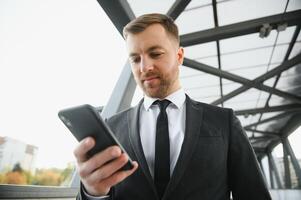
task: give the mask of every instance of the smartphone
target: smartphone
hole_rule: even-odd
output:
[[[75,107],[69,108],[59,111],[58,115],[61,120],[70,131],[75,137],[79,141],[80,141],[89,136],[95,139],[95,146],[91,150],[87,152],[87,156],[91,157],[95,154],[111,146],[116,145],[120,147],[122,152],[127,153],[115,136],[112,131],[106,123],[102,118],[96,109],[90,105],[86,104]],[[128,170],[133,168],[133,160],[129,157],[128,163],[123,166],[120,170]]]

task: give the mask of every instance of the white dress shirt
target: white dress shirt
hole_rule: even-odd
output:
[[[182,88],[171,94],[165,98],[171,102],[166,109],[166,111],[168,118],[169,137],[170,147],[170,177],[173,172],[181,150],[182,145],[184,138],[185,131],[186,111],[186,107],[185,100],[186,98],[184,90]],[[140,123],[139,128],[141,141],[144,154],[152,177],[154,178],[155,152],[156,126],[157,120],[160,110],[159,105],[153,103],[159,98],[152,98],[145,95],[143,105],[141,105],[139,117]],[[100,197],[95,197],[88,194],[84,191],[85,195],[91,200],[106,199],[109,197],[108,196]]]
[[[182,145],[184,138],[185,128],[186,110],[186,106],[185,101],[186,97],[183,89],[180,89],[165,98],[171,102],[166,109],[167,114],[168,118],[169,140],[170,144],[170,177],[172,174],[179,156]],[[144,154],[152,177],[154,177],[155,153],[156,126],[157,120],[160,110],[159,105],[153,103],[159,99],[146,96],[145,95],[143,104],[140,110],[140,129],[139,127],[141,141]]]

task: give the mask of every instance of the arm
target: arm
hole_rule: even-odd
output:
[[[245,132],[240,123],[240,122],[231,109],[230,115],[229,147],[229,158],[228,165],[230,189],[231,189],[233,198],[235,200],[239,199],[248,200],[270,200],[271,198],[267,188],[262,174],[257,161],[256,156]]]

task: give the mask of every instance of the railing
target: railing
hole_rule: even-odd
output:
[[[75,199],[76,196],[79,190],[78,188],[62,187],[40,186],[30,186],[10,185],[0,185],[0,199],[65,199],[63,200],[71,199]]]
[[[276,190],[269,190],[273,200],[300,200],[301,198],[301,190],[293,189],[278,189]]]

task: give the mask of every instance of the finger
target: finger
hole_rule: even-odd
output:
[[[93,138],[92,137],[88,137],[84,139],[83,139],[75,149],[73,152],[74,155],[78,163],[80,163],[86,161],[88,159],[87,156],[87,152],[93,148],[95,144],[95,142]]]
[[[109,177],[125,165],[128,161],[128,156],[124,153],[119,156],[119,157],[112,161],[106,164],[100,168],[95,171],[86,178],[86,181],[91,184],[92,184],[99,181]]]
[[[105,149],[105,150],[98,153],[91,158],[85,162],[81,164],[79,171],[79,172],[82,178],[83,177],[90,176],[96,169],[100,168],[108,162],[115,158],[120,157],[121,153],[121,149],[117,146],[112,146]]]
[[[105,179],[104,179],[102,184],[109,188],[110,188],[115,185],[119,183],[129,176],[133,174],[137,169],[138,168],[138,164],[135,160],[133,163],[134,167],[130,170],[124,170],[116,172],[116,173],[109,177]]]

